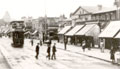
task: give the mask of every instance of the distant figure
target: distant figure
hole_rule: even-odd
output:
[[[115,59],[116,63],[120,64],[120,46],[118,46],[118,48],[116,52],[115,53]]]
[[[86,45],[85,41],[83,41],[82,46],[83,52],[85,52]]]
[[[50,38],[49,40],[49,44],[50,46],[52,42]]]
[[[112,46],[110,53],[110,58],[112,61],[113,64],[115,61],[115,50]]]
[[[39,42],[36,47],[36,57],[35,55],[36,59],[38,59],[39,51]]]
[[[88,50],[91,50],[90,40],[88,39],[87,38],[86,47],[88,47]]]
[[[57,40],[59,44],[59,38],[57,36]]]
[[[40,39],[40,46],[42,46],[42,41]]]
[[[55,42],[52,48],[52,59],[51,57],[52,61],[54,59],[56,59],[56,53],[55,55],[56,51],[56,44]]]
[[[100,44],[101,52],[104,53],[105,46],[102,38]]]
[[[67,46],[66,48],[67,42],[67,38],[65,38],[64,43],[64,48],[66,51]]]
[[[33,38],[31,41],[31,46],[33,46]]]
[[[47,51],[48,55],[45,57],[48,58],[50,61],[50,55],[51,47],[49,43],[48,46]]]

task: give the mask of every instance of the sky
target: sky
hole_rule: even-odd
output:
[[[33,18],[37,18],[41,16],[45,16],[45,14],[49,17],[58,17],[63,14],[68,18],[69,18],[70,13],[74,12],[79,6],[95,6],[100,5],[108,7],[113,7],[114,0],[0,0],[0,18],[2,18],[5,14],[6,11],[8,11],[10,15],[11,19],[19,19],[24,16],[29,17],[27,16],[32,16]]]

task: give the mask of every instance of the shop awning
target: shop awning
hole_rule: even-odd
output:
[[[104,29],[106,30],[102,30],[104,31],[98,36],[101,38],[113,38],[117,33],[120,29],[120,21],[111,21],[109,25]]]
[[[86,35],[87,35],[87,33],[97,24],[88,24],[79,31],[74,35],[83,35],[81,36]]]
[[[28,31],[23,34],[30,34],[30,31]]]
[[[114,37],[116,38],[120,38],[120,32]]]
[[[36,30],[31,34],[34,35],[39,31]]]
[[[7,29],[3,32],[5,33],[9,33],[10,31],[11,30]]]
[[[66,26],[57,34],[65,34],[70,28],[71,30],[71,26]]]
[[[81,29],[82,29],[84,25],[78,25],[76,26],[67,33],[64,35],[68,36],[72,36],[76,33]]]

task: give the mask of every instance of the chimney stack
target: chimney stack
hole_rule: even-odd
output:
[[[98,9],[99,11],[102,10],[102,5],[98,5]]]

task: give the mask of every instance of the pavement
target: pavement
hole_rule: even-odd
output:
[[[69,45],[67,45],[67,50],[65,51],[75,52],[73,53],[81,54],[86,56],[95,58],[109,62],[111,62],[110,57],[110,51],[106,49],[105,49],[103,54],[99,48],[98,49],[96,48],[91,48],[91,50],[89,50],[86,48],[84,53],[81,46]],[[58,46],[56,47],[64,50],[64,46],[63,43],[57,43]],[[78,50],[78,48],[79,48],[79,49]]]
[[[77,45],[73,45],[67,44],[67,50],[65,51],[67,51],[78,54],[90,57],[94,58],[108,62],[112,63],[112,60],[110,58],[110,50],[108,49],[104,49],[104,53],[103,51],[102,53],[100,48],[91,48],[91,50],[88,50],[88,48],[85,49],[85,52],[83,52],[82,47]],[[56,47],[59,49],[65,50],[64,49],[64,44],[63,43],[59,43],[56,41],[52,41],[52,44],[56,43]],[[118,64],[117,62],[117,58],[115,58],[115,64],[120,65],[120,61]],[[36,41],[38,41],[37,39]]]
[[[104,53],[103,51],[102,53],[100,48],[91,48],[91,50],[88,50],[88,48],[85,49],[85,51],[83,51],[81,46],[75,45],[73,45],[67,44],[67,50],[66,51],[72,52],[86,56],[94,58],[108,62],[112,63],[112,60],[110,58],[110,50],[106,49],[104,49]],[[57,43],[56,47],[57,45],[57,48],[65,50],[64,49],[64,44],[62,43]],[[115,64],[120,65],[120,61],[118,64],[117,62],[117,58],[115,58]],[[56,42],[55,41],[55,43],[56,43]]]
[[[13,50],[12,48],[8,47],[8,49],[6,52],[5,47],[4,49],[1,45],[0,48],[2,52],[5,52],[3,53],[7,61],[10,65],[12,69],[34,69],[34,66],[39,68],[35,68],[35,69],[39,69],[40,68],[39,66],[41,65],[41,69],[45,68],[46,69],[50,69],[48,66],[52,63],[47,61],[46,62],[45,58],[41,60],[45,60],[41,62],[35,61],[37,60],[33,58],[35,57],[30,57],[35,55],[36,54],[32,52],[35,50],[34,49],[36,48],[30,46],[30,48],[27,48],[26,50],[26,48],[22,50],[17,49],[13,49],[16,50],[14,52],[11,50]],[[79,46],[71,45],[67,45],[67,49],[66,52],[67,51],[74,54],[78,54],[86,56],[93,58],[102,60],[108,62],[110,62],[111,63],[109,50],[105,49],[104,54],[103,52],[102,54],[100,49],[92,48],[91,50],[87,50],[86,48],[85,52],[83,52],[81,47]],[[65,51],[64,49],[64,47],[63,43],[58,43],[54,41],[51,43],[56,43],[56,46],[57,48],[62,50]],[[30,39],[26,39],[27,43],[25,45],[31,44],[30,43]],[[39,42],[38,40],[34,40],[34,45],[38,44],[36,43]],[[63,59],[63,57],[61,57],[61,54],[59,59]],[[65,67],[67,66],[62,65],[62,67],[66,68]],[[41,57],[45,57],[46,54],[42,54],[45,55]],[[60,66],[61,64],[56,63],[59,64],[56,66]],[[30,64],[30,66],[25,66],[28,64]],[[3,38],[7,40],[9,38]],[[28,52],[26,53],[20,53],[22,52]],[[26,68],[21,68],[21,67],[25,67]],[[8,45],[10,45],[9,43],[8,41]],[[43,52],[45,51],[43,48]],[[31,53],[33,53],[33,54],[31,56]],[[10,52],[7,52],[8,50]],[[66,58],[67,60],[69,59],[67,58]],[[34,64],[38,63],[37,64],[37,65]],[[29,51],[32,50],[33,50],[33,51]],[[48,64],[47,66],[45,65]],[[29,57],[29,61],[28,59]],[[33,66],[31,66],[32,64]],[[4,45],[4,42],[3,43]]]

